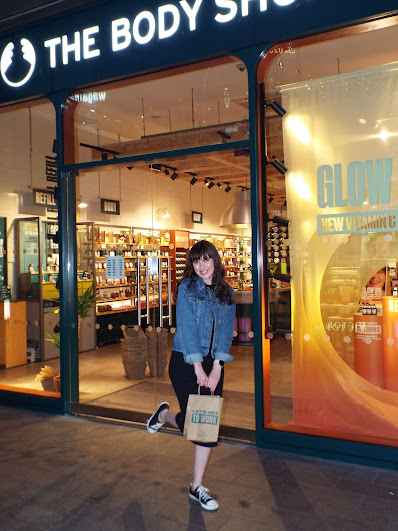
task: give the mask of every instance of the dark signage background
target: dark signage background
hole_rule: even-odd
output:
[[[89,5],[19,28],[0,37],[0,55],[11,41],[15,45],[14,54],[15,80],[23,76],[21,63],[27,74],[29,65],[21,59],[32,52],[26,44],[28,40],[37,54],[33,72],[26,83],[18,87],[9,86],[0,76],[0,103],[46,94],[53,91],[66,90],[71,92],[78,87],[138,72],[142,73],[229,53],[255,45],[265,49],[275,43],[303,35],[337,27],[397,11],[396,0],[366,1],[362,2],[303,0],[292,0],[291,5],[283,5],[283,0],[262,0],[267,7],[266,11],[260,11],[260,0],[236,0],[227,5],[236,5],[237,15],[228,22],[217,22],[216,15],[228,16],[229,8],[217,6],[217,0],[202,0],[195,19],[196,29],[191,30],[188,17],[177,0],[171,0],[167,3],[180,11],[180,23],[175,35],[159,40],[159,7],[167,4],[158,0],[145,0],[145,8],[142,1],[120,0],[95,3],[95,9]],[[147,43],[139,44],[133,39],[128,47],[117,52],[112,51],[112,21],[122,18],[128,19],[132,25],[137,16],[144,10],[152,14],[156,24],[154,37]],[[100,55],[86,59],[74,60],[71,53],[68,64],[62,64],[61,43],[54,48],[54,57],[57,63],[55,68],[50,68],[50,48],[44,46],[44,42],[53,39],[59,39],[66,34],[69,43],[74,41],[76,31],[83,40],[83,31],[98,26],[99,31],[91,36],[96,39],[90,50],[99,49]],[[248,16],[242,16],[243,5],[248,5]],[[140,24],[140,32],[145,33],[145,21]],[[195,4],[195,0],[188,0],[191,9]],[[19,44],[25,38],[25,50]]]

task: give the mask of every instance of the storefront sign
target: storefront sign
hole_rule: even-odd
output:
[[[94,59],[105,53],[116,53],[131,47],[142,46],[156,40],[163,40],[187,31],[194,32],[201,23],[207,22],[207,17],[202,13],[206,10],[217,24],[225,25],[238,18],[254,17],[259,13],[267,12],[271,6],[275,8],[284,8],[293,4],[298,0],[213,0],[213,7],[202,0],[189,1],[181,0],[176,5],[169,3],[133,14],[126,12],[125,16],[99,24],[91,24],[81,29],[76,28],[65,34],[46,35],[43,40],[35,45],[25,36],[8,42],[2,50],[0,61],[0,71],[2,79],[9,87],[15,88],[22,87],[33,78],[38,63],[53,69],[66,68],[71,64]]]
[[[48,189],[42,190],[44,189],[33,189],[33,204],[37,205],[55,208],[57,206],[57,202],[55,198],[55,194],[54,190]]]
[[[198,212],[192,211],[192,222],[195,223],[202,224],[203,222],[203,214],[202,212]]]
[[[107,199],[101,199],[101,213],[109,214],[114,215],[120,215],[120,201],[118,201]]]

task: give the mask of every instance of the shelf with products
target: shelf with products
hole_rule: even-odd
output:
[[[189,249],[189,231],[171,230],[170,233],[169,255],[171,260],[171,288],[172,292],[176,291],[178,283],[182,280],[187,260]]]
[[[226,280],[236,289],[251,289],[252,285],[252,263],[251,240],[249,236],[218,234],[190,233],[190,246],[201,240],[207,240],[214,244],[218,251],[226,271]]]
[[[59,256],[58,233],[58,221],[55,219],[46,219],[41,221],[41,226],[42,264],[42,283],[52,282],[56,282],[59,271]]]
[[[111,258],[120,256],[105,248],[107,256],[95,257],[96,314],[98,316],[137,310],[137,324],[141,325],[141,321],[145,319],[149,322],[151,310],[158,308],[159,320],[163,325],[166,319],[171,325],[171,276],[170,257],[151,252],[144,252],[133,250],[127,250],[128,254],[122,255],[121,269],[119,270],[120,278],[108,278],[106,262],[111,265]],[[159,299],[163,301],[159,306]]]
[[[290,276],[289,238],[288,221],[282,218],[277,218],[273,217],[268,223],[267,246],[268,268],[270,277],[277,274]]]

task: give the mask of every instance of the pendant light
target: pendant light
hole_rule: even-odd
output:
[[[88,204],[87,203],[80,194],[78,202],[78,207],[81,208],[87,208]]]
[[[251,215],[250,192],[247,188],[241,187],[240,191],[236,192],[235,197],[235,202],[230,205],[223,214],[220,221],[220,227],[239,229],[240,228],[248,228],[251,224]]]

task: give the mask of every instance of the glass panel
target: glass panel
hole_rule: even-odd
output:
[[[59,335],[58,321],[59,295],[57,284],[59,262],[58,243],[58,220],[55,190],[57,180],[56,159],[53,150],[55,134],[55,113],[52,105],[44,101],[38,101],[15,108],[3,109],[0,115],[0,130],[2,150],[0,161],[0,200],[2,216],[0,220],[0,286],[2,293],[0,304],[0,388],[58,397],[60,392]]]
[[[68,140],[65,145],[66,163],[81,162],[128,156],[240,140],[248,138],[247,73],[242,63],[232,57],[143,78],[127,80],[71,95],[67,102],[65,112],[65,129]],[[73,143],[69,131],[73,131],[74,139]]]
[[[231,352],[235,359],[226,368],[224,395],[227,405],[222,423],[231,426],[255,429],[252,313],[253,309],[251,241],[250,222],[237,228],[220,226],[223,214],[242,192],[248,180],[249,160],[247,150],[237,153],[232,150],[224,153],[207,153],[181,158],[158,159],[151,164],[143,162],[80,173],[76,180],[77,196],[83,197],[87,208],[77,208],[79,257],[93,244],[92,260],[78,274],[87,276],[93,263],[96,301],[96,310],[94,318],[95,346],[81,351],[79,361],[80,402],[86,404],[150,414],[161,400],[168,399],[175,411],[178,406],[168,375],[168,365],[176,324],[175,306],[172,296],[183,274],[189,249],[197,240],[208,239],[218,248],[227,272],[227,279],[236,290],[237,314],[235,325],[235,335]],[[87,231],[88,237],[79,236],[80,231]],[[172,172],[164,169],[174,168],[175,178]]]
[[[278,250],[280,261],[275,271],[275,253],[281,228],[275,229],[280,220],[274,216],[268,243],[268,255],[271,284],[269,303],[271,350],[271,394],[272,412],[265,425],[288,430],[397,445],[398,369],[396,363],[398,339],[396,332],[398,321],[396,215],[397,196],[395,178],[398,120],[398,61],[397,52],[388,46],[398,38],[397,25],[384,29],[296,48],[291,42],[285,54],[272,61],[266,78],[268,104],[276,100],[279,105],[267,107],[268,188],[270,212],[276,201],[287,206],[280,215],[288,219],[288,238]],[[283,278],[281,258],[284,250],[289,256],[292,289],[291,310],[273,293],[275,278]],[[286,317],[280,334],[274,320],[280,323],[281,312]],[[369,52],[365,57],[362,52],[364,45]],[[291,319],[293,334],[287,331]]]

